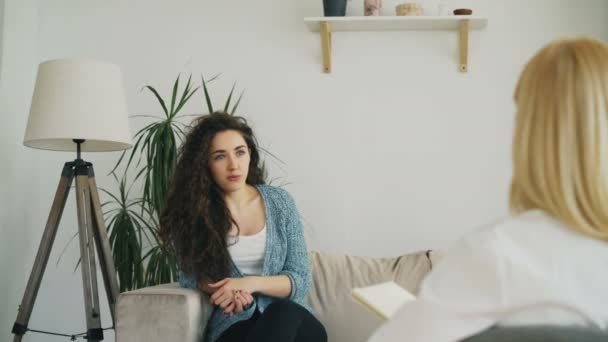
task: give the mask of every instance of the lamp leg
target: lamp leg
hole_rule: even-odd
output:
[[[83,283],[84,299],[88,341],[99,341],[103,340],[103,331],[101,327],[100,311],[98,294],[97,279],[94,250],[94,238],[92,225],[93,217],[89,214],[92,212],[91,205],[91,198],[88,180],[88,168],[84,165],[79,165],[76,169],[76,186],[77,208],[80,246],[81,264],[82,279]]]
[[[33,307],[50,254],[56,235],[61,218],[69,193],[74,177],[73,162],[68,162],[64,164],[62,173],[45,228],[35,260],[18,312],[12,331],[15,335],[13,341],[20,342],[27,329]]]
[[[89,167],[88,180],[91,198],[91,211],[93,234],[95,236],[96,246],[102,274],[104,281],[107,298],[109,304],[113,326],[115,326],[115,304],[119,294],[120,293],[116,276],[116,272],[107,234],[107,229],[104,221],[94,174],[92,165]]]
[[[27,332],[27,328],[34,304],[49,257],[59,224],[74,178],[76,176],[76,197],[82,276],[88,341],[93,342],[104,340],[101,323],[94,249],[97,245],[97,250],[111,313],[113,326],[115,325],[114,314],[115,303],[119,293],[114,264],[110,248],[92,165],[78,158],[75,162],[66,162],[64,167],[34,264],[18,313],[12,332],[15,336],[13,342],[21,342],[23,335]]]

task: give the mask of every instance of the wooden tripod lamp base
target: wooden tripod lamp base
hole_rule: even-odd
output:
[[[80,265],[82,276],[87,330],[86,337],[89,341],[103,341],[103,330],[101,326],[101,319],[98,295],[97,276],[94,250],[96,249],[104,282],[107,297],[114,327],[114,308],[119,292],[115,269],[102,212],[92,164],[79,159],[65,163],[44,232],[19,310],[12,331],[15,335],[13,341],[19,342],[28,330],[28,325],[34,304],[57,232],[60,221],[74,178],[76,178],[76,195],[81,264]]]

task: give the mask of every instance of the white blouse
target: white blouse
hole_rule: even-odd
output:
[[[228,241],[228,250],[235,264],[243,275],[260,275],[262,272],[264,259],[266,248],[266,226],[264,226],[261,231],[253,235],[246,236],[240,235],[237,237],[233,236],[229,236]]]
[[[369,340],[370,342],[413,341],[435,342],[456,341],[473,335],[495,325],[526,325],[547,324],[588,326],[608,330],[608,243],[591,238],[570,229],[552,217],[539,210],[533,210],[491,225],[468,236],[450,249],[423,281],[418,299],[405,305],[388,321],[377,330]]]

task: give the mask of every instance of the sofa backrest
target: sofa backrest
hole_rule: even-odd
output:
[[[430,270],[432,266],[428,251],[424,251],[392,258],[382,258],[360,257],[341,254],[337,255],[324,254],[316,252],[310,252],[313,282],[309,296],[309,302],[326,328],[330,342],[349,342],[366,341],[375,329],[382,323],[382,319],[364,307],[352,300],[350,291],[354,287],[361,287],[392,280],[411,292],[417,294],[421,281]]]

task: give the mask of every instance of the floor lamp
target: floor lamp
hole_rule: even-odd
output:
[[[121,72],[116,65],[88,60],[61,59],[40,63],[24,140],[24,146],[46,150],[76,152],[76,159],[65,163],[36,257],[13,328],[14,342],[18,342],[29,329],[28,323],[58,228],[64,207],[74,179],[76,179],[75,194],[77,206],[78,229],[87,331],[85,337],[90,341],[103,341],[103,330],[101,326],[95,259],[96,250],[114,325],[114,306],[119,292],[114,265],[102,212],[92,164],[81,159],[81,152],[98,152],[124,150],[131,146],[131,138]]]

